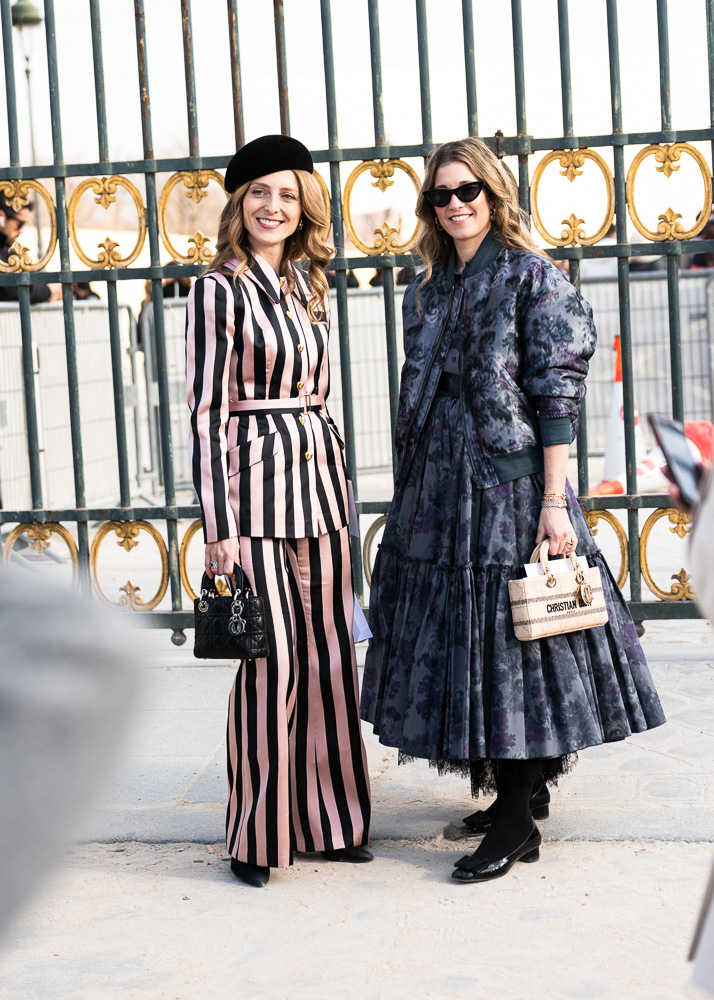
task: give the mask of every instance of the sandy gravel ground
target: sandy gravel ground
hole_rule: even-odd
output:
[[[89,844],[69,850],[62,868],[14,926],[0,962],[0,996],[5,1000],[225,1000],[413,1000],[461,997],[512,1000],[679,1000],[690,973],[685,953],[712,853],[711,843],[548,843],[538,864],[518,865],[507,877],[486,886],[454,884],[447,874],[462,846],[440,839],[428,842],[379,842],[374,845],[377,861],[367,866],[328,864],[318,855],[301,856],[292,869],[275,873],[264,891],[244,888],[230,875],[223,844]]]

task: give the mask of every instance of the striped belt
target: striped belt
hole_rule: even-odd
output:
[[[322,408],[325,404],[324,398],[316,394],[304,393],[297,397],[257,400],[243,400],[232,403],[233,408],[229,413],[229,417],[291,413],[305,413]]]

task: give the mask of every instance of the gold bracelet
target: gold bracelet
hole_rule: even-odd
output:
[[[541,508],[554,508],[567,509],[567,499],[557,500],[543,499],[541,503]]]
[[[557,493],[543,493],[543,499],[551,500],[558,499],[567,499],[567,494],[565,493],[555,494]]]

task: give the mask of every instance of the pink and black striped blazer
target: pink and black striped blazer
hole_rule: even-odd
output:
[[[329,391],[328,314],[322,322],[311,323],[307,310],[309,289],[302,273],[296,269],[296,290],[286,297],[277,273],[257,254],[253,266],[240,275],[237,282],[217,272],[198,277],[188,297],[186,328],[187,395],[190,412],[190,449],[194,485],[202,509],[205,542],[240,536],[292,538],[313,537],[348,525],[347,477],[343,457],[343,443],[325,407],[305,413],[283,412],[264,403],[259,415],[234,414],[236,401],[295,400],[305,392],[327,397]]]

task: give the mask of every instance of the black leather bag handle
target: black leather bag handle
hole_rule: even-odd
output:
[[[249,595],[253,594],[242,568],[238,563],[234,563],[233,574],[221,574],[226,578],[231,594],[233,594],[237,591]],[[215,584],[215,576],[212,580],[208,575],[208,573],[204,571],[201,582],[201,588],[199,596],[203,596],[204,592],[207,594],[213,593],[215,596],[219,596]],[[235,580],[235,586],[230,585]]]

